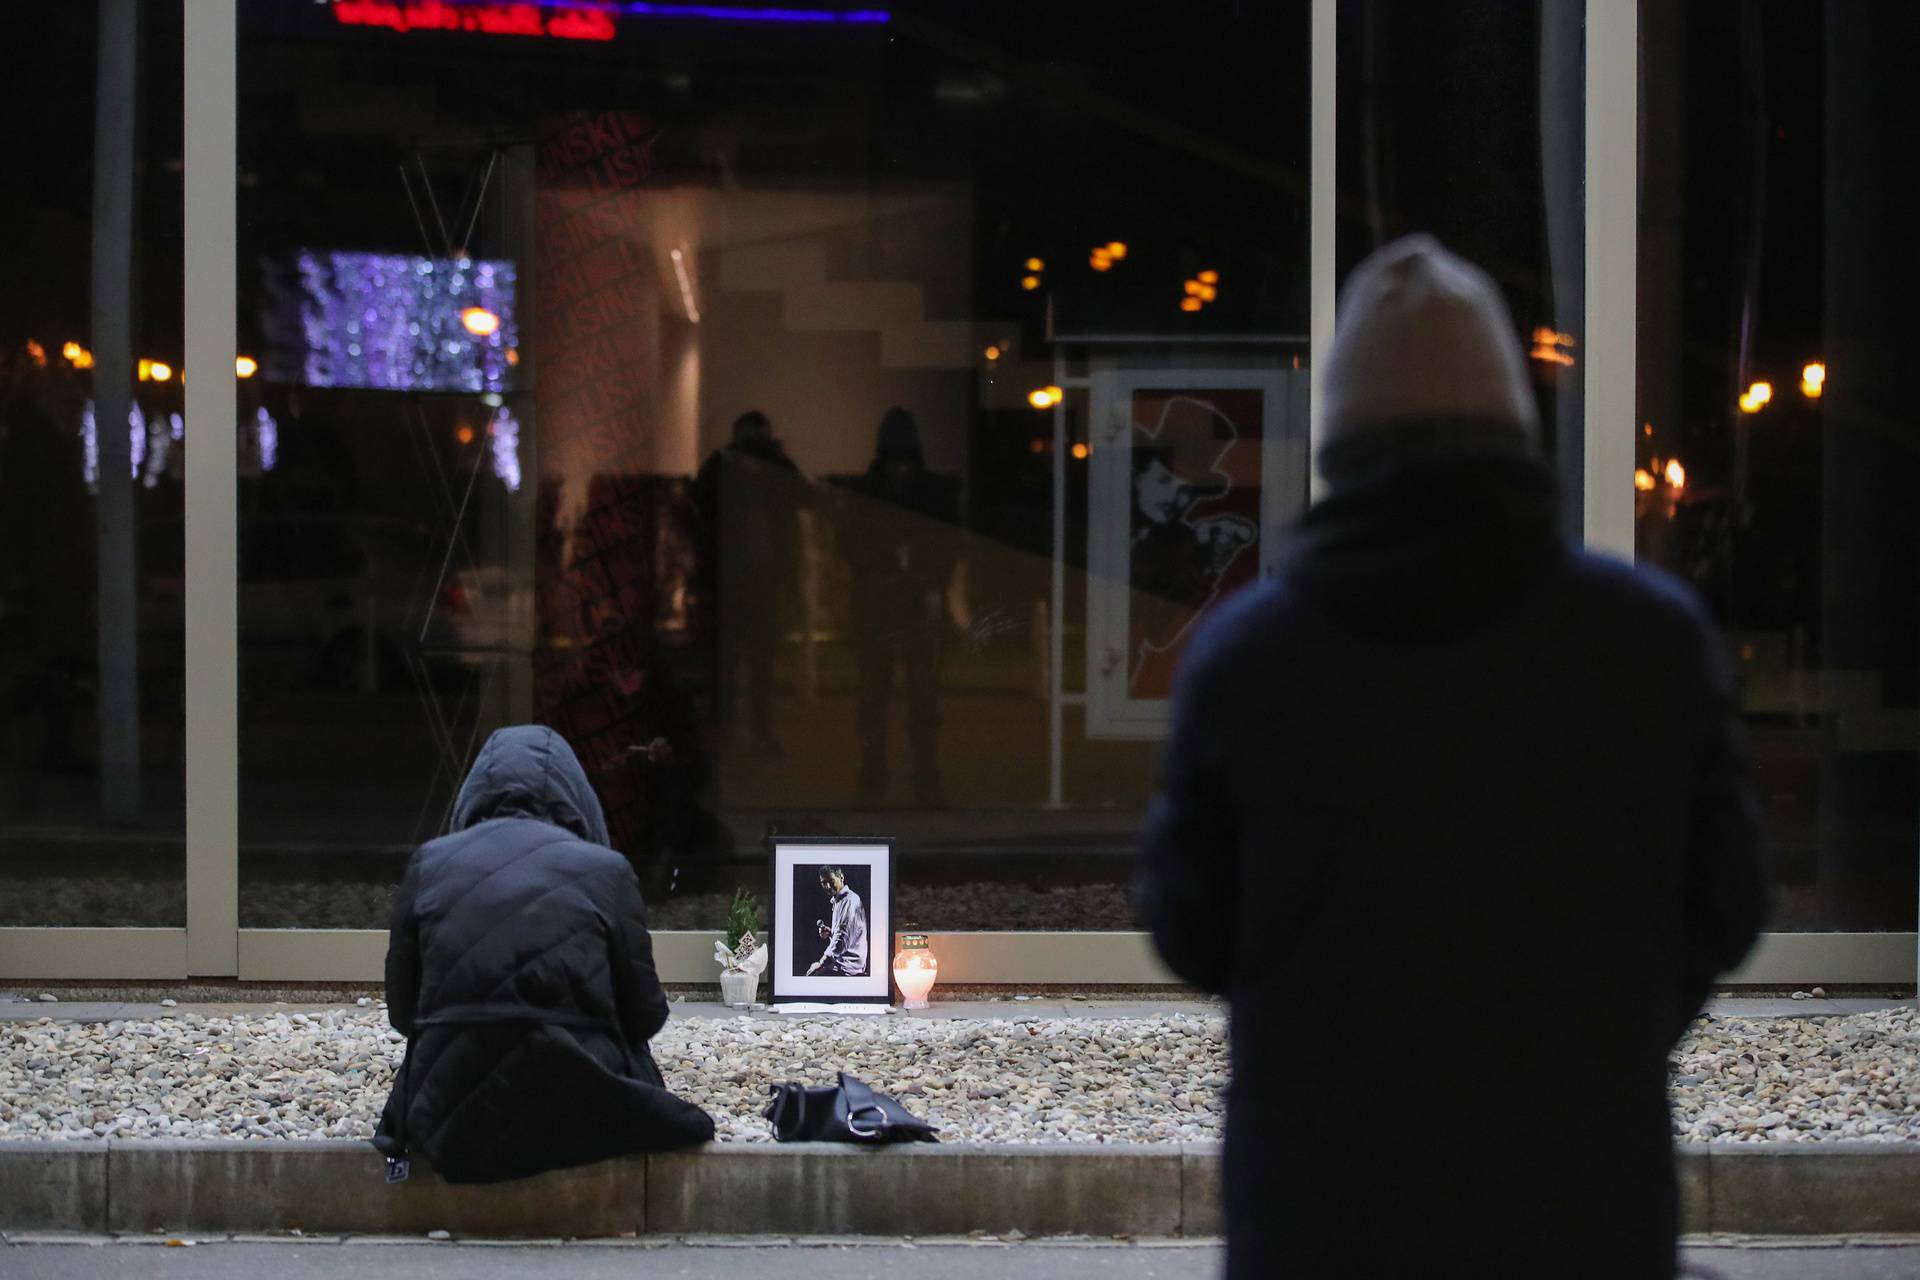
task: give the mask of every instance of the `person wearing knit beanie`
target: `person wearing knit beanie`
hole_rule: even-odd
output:
[[[1357,268],[1339,295],[1336,328],[1323,385],[1322,432],[1315,461],[1330,490],[1344,489],[1419,458],[1480,454],[1525,457],[1539,453],[1539,417],[1515,328],[1497,286],[1482,270],[1445,250],[1431,236],[1413,235],[1391,243]]]
[[[1667,1095],[1667,1056],[1721,973],[1744,958],[1768,914],[1755,788],[1721,639],[1700,601],[1677,579],[1582,551],[1561,530],[1558,478],[1541,456],[1539,420],[1511,316],[1486,274],[1420,235],[1387,245],[1355,270],[1340,297],[1316,457],[1326,490],[1291,532],[1280,573],[1211,607],[1196,626],[1176,678],[1170,730],[1135,878],[1135,904],[1170,969],[1199,988],[1229,997],[1232,1064],[1222,1185],[1230,1280],[1278,1275],[1381,1277],[1459,1270],[1475,1276],[1666,1280],[1675,1274],[1678,1203]],[[1301,1005],[1301,983],[1341,995],[1329,1017]]]

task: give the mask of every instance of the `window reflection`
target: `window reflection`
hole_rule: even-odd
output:
[[[1913,929],[1920,798],[1920,611],[1915,608],[1920,535],[1910,494],[1919,475],[1905,357],[1914,323],[1905,285],[1914,275],[1902,213],[1884,180],[1901,162],[1887,141],[1911,133],[1916,118],[1896,52],[1920,34],[1911,11],[1821,4],[1643,9],[1648,122],[1644,154],[1639,371],[1641,426],[1635,486],[1639,554],[1688,578],[1704,595],[1727,630],[1760,776],[1779,892],[1778,928],[1805,930]]]
[[[456,6],[451,27],[417,6],[242,6],[242,343],[260,362],[243,386],[261,425],[242,483],[242,594],[242,923],[376,928],[405,852],[438,830],[474,745],[499,723],[538,719],[566,734],[596,782],[618,846],[640,867],[659,925],[713,927],[733,883],[761,886],[769,831],[892,835],[900,841],[903,922],[941,928],[1127,928],[1123,883],[1164,720],[1164,675],[1128,681],[1152,641],[1163,666],[1198,613],[1269,566],[1305,493],[1306,5],[1184,14],[1156,47],[1091,5],[1047,6],[1017,24],[936,4],[876,10],[624,6],[593,39],[555,28],[549,6]],[[1202,565],[1168,578],[1169,555],[1129,556],[1135,425],[1183,485],[1170,526],[1193,536]],[[296,576],[296,557],[339,562]]]

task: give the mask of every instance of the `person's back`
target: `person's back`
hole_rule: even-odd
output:
[[[1454,1265],[1476,1275],[1670,1276],[1676,1224],[1664,1061],[1717,974],[1746,952],[1764,916],[1754,804],[1714,628],[1679,583],[1569,549],[1559,533],[1555,478],[1528,449],[1531,414],[1516,347],[1494,370],[1515,377],[1489,408],[1455,406],[1442,386],[1430,411],[1370,413],[1382,388],[1334,381],[1394,378],[1369,360],[1367,272],[1391,303],[1427,288],[1464,289],[1484,279],[1426,243],[1401,243],[1359,273],[1329,374],[1332,445],[1320,458],[1332,493],[1305,517],[1280,580],[1241,594],[1202,630],[1181,669],[1174,730],[1141,870],[1139,904],[1173,968],[1231,999],[1234,1029],[1225,1186],[1233,1275],[1375,1276]],[[1343,435],[1355,422],[1391,428]]]
[[[395,904],[385,978],[390,1020],[411,1042],[374,1142],[392,1158],[421,1151],[448,1182],[494,1181],[626,1154],[684,1146],[712,1138],[711,1117],[666,1091],[646,1044],[668,1019],[667,1003],[654,969],[638,884],[629,862],[610,848],[602,809],[566,740],[544,727],[520,726],[497,731],[484,746],[457,799],[451,833],[422,847],[409,865]]]

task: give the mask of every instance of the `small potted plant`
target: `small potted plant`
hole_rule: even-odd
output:
[[[722,967],[720,983],[723,1002],[733,1008],[747,1008],[754,1003],[760,976],[768,961],[767,949],[756,936],[758,904],[756,895],[745,889],[737,889],[728,911],[725,941],[716,941],[716,959]]]

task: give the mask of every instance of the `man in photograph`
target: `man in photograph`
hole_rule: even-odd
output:
[[[818,882],[831,903],[831,920],[817,922],[818,934],[826,943],[823,953],[807,970],[807,976],[857,977],[866,975],[868,967],[866,911],[860,896],[847,885],[844,869],[824,865],[818,872]]]

